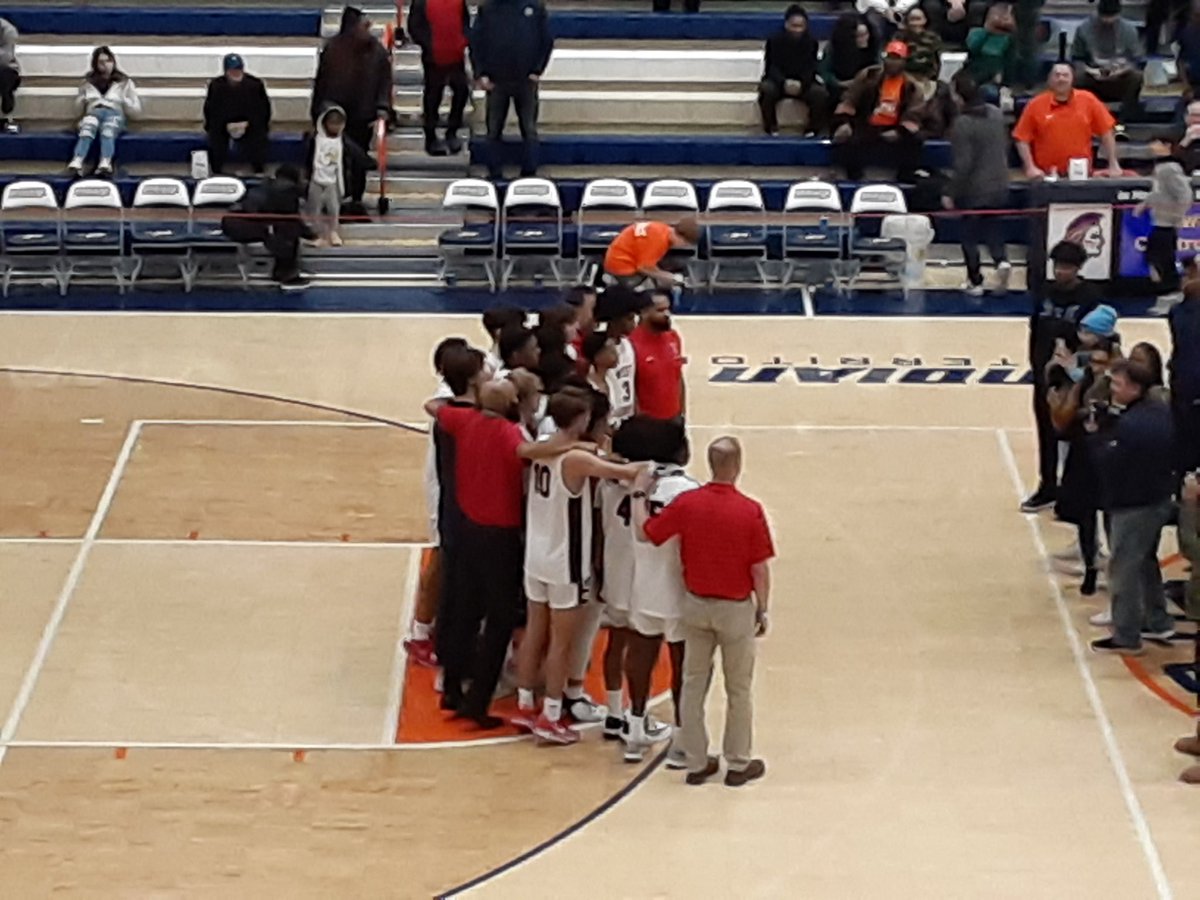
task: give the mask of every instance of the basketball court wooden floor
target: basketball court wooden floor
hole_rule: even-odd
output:
[[[576,748],[541,749],[507,735],[487,740],[443,726],[429,709],[428,675],[404,681],[403,637],[425,536],[420,480],[426,437],[387,422],[420,422],[432,344],[450,333],[479,339],[475,317],[10,314],[0,317],[0,863],[4,897],[426,897],[439,894],[526,898],[1200,897],[1200,794],[1179,784],[1172,739],[1193,727],[1193,701],[1163,668],[1186,660],[1186,645],[1154,650],[1134,666],[1086,654],[1087,616],[1101,605],[1079,598],[1073,582],[1047,575],[1045,553],[1071,540],[1060,526],[1015,512],[1030,471],[1029,388],[1018,384],[1025,323],[1015,320],[682,318],[695,446],[728,431],[746,442],[746,489],[766,502],[778,536],[774,631],[761,646],[757,683],[757,748],[770,764],[767,779],[746,789],[689,788],[663,767],[628,767],[593,732]],[[1158,323],[1129,323],[1126,338],[1166,338]]]

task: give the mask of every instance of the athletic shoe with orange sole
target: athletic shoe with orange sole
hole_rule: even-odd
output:
[[[565,745],[573,744],[580,740],[580,734],[568,727],[561,721],[551,721],[542,713],[533,725],[532,730],[535,736],[544,742]]]
[[[410,659],[419,666],[427,668],[437,668],[438,662],[433,641],[429,639],[405,639],[404,647]]]

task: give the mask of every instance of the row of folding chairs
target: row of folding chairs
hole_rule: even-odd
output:
[[[620,230],[641,218],[675,220],[687,214],[703,214],[706,221],[707,281],[710,287],[718,283],[722,269],[730,263],[754,266],[763,285],[771,281],[766,266],[771,255],[769,214],[758,185],[748,180],[722,180],[713,185],[702,211],[696,187],[686,180],[664,179],[649,182],[640,198],[632,182],[606,177],[585,184],[576,221],[578,272],[592,271]],[[791,185],[786,197],[781,238],[782,284],[793,284],[800,274],[810,281],[846,276],[848,285],[864,267],[876,267],[895,275],[907,259],[907,247],[896,219],[908,216],[906,199],[898,187],[884,183],[861,186],[845,209],[837,186],[813,179]],[[461,212],[465,224],[445,231],[439,239],[443,278],[448,281],[473,268],[481,268],[491,288],[505,288],[516,266],[526,260],[542,264],[559,284],[564,241],[564,210],[556,184],[546,178],[524,178],[511,182],[501,197],[492,183],[478,179],[454,180],[444,193],[443,210]],[[682,262],[690,270],[699,253],[699,247],[683,254]]]
[[[230,208],[244,197],[247,187],[237,178],[217,176],[198,181],[192,191],[178,178],[149,178],[138,184],[131,207],[127,210],[116,185],[109,181],[88,179],[72,183],[61,205],[52,187],[46,182],[29,180],[10,183],[0,198],[0,284],[5,297],[15,280],[53,278],[64,296],[72,280],[81,273],[111,275],[121,293],[135,285],[151,261],[163,261],[189,292],[203,271],[232,265],[245,284],[248,277],[244,249],[224,236],[221,220]]]

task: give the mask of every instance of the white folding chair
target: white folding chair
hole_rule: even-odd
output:
[[[442,259],[439,277],[445,282],[453,282],[460,272],[476,267],[482,268],[491,290],[496,290],[496,270],[499,252],[499,199],[494,185],[482,179],[467,178],[456,180],[447,186],[442,205],[444,211],[461,214],[463,221],[461,225],[442,232],[438,238],[439,253]]]
[[[907,257],[907,247],[903,239],[882,235],[882,219],[887,214],[907,214],[907,206],[903,193],[897,186],[888,184],[869,184],[857,189],[851,201],[851,234],[849,244],[850,269],[845,287],[852,289],[865,268],[882,272],[889,282],[899,282]]]
[[[187,187],[182,180],[171,178],[149,178],[138,184],[132,204],[128,226],[131,253],[133,260],[131,282],[135,287],[149,259],[160,259],[169,262],[182,280],[186,281],[191,237],[191,203]]]
[[[502,265],[500,288],[505,289],[518,261],[528,261],[545,265],[551,273],[558,287],[562,282],[559,266],[563,256],[563,210],[557,187],[550,180],[539,178],[520,178],[510,183],[504,197],[502,207],[503,232]]]
[[[0,240],[2,244],[2,293],[7,298],[13,279],[31,277],[43,278],[49,273],[62,289],[58,260],[62,247],[62,223],[59,202],[51,186],[43,181],[17,181],[8,185],[0,198]]]
[[[246,197],[247,187],[240,179],[228,176],[214,176],[197,182],[192,197],[192,210],[189,233],[189,252],[184,271],[185,291],[190,292],[203,271],[214,274],[229,270],[238,272],[243,288],[249,286],[249,253],[243,245],[231,240],[223,230],[222,221],[232,207]]]
[[[63,206],[63,254],[60,260],[60,293],[65,295],[73,278],[83,272],[111,272],[121,294],[125,288],[125,244],[124,205],[117,186],[111,181],[96,179],[84,179],[70,185]]]
[[[689,181],[675,179],[659,179],[648,184],[643,194],[642,213],[645,218],[674,224],[685,215],[698,215],[700,208],[696,189]],[[682,266],[691,278],[694,264],[699,254],[699,247],[691,248],[674,248],[668,253],[667,263]]]
[[[625,179],[604,178],[591,181],[585,185],[578,214],[577,251],[581,282],[589,283],[594,281],[594,270],[591,278],[585,277],[585,267],[597,265],[603,258],[614,238],[627,226],[636,220],[639,212],[639,206],[634,185]],[[598,220],[588,223],[589,215]]]
[[[782,280],[784,287],[791,284],[798,269],[806,275],[806,282],[825,281],[836,272],[836,265],[842,258],[846,224],[840,193],[834,184],[816,180],[791,184],[785,200],[784,210],[785,218],[782,254],[785,265]]]
[[[710,289],[717,284],[723,261],[753,262],[761,283],[766,286],[768,279],[765,267],[768,248],[768,233],[765,205],[759,188],[755,183],[745,180],[722,180],[713,185],[710,191],[706,209]]]

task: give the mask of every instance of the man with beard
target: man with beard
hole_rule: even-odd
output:
[[[653,306],[642,312],[640,323],[629,336],[634,352],[635,393],[637,413],[657,419],[682,419],[685,411],[685,383],[683,377],[684,358],[681,337],[672,327],[671,312],[672,296],[667,291],[658,290],[653,293]]]
[[[846,89],[834,112],[833,150],[836,161],[844,167],[850,180],[861,180],[867,161],[885,160],[894,165],[898,180],[911,182],[920,164],[922,147],[920,131],[923,98],[919,86],[905,71],[910,49],[903,41],[894,40],[887,44],[882,64],[861,71]]]
[[[825,118],[828,112],[829,96],[817,78],[817,43],[810,33],[807,12],[798,4],[793,4],[786,10],[784,27],[766,42],[763,77],[759,87],[759,101],[764,132],[769,135],[778,134],[777,105],[784,100],[796,100],[808,106],[808,131],[821,134],[825,129]]]

